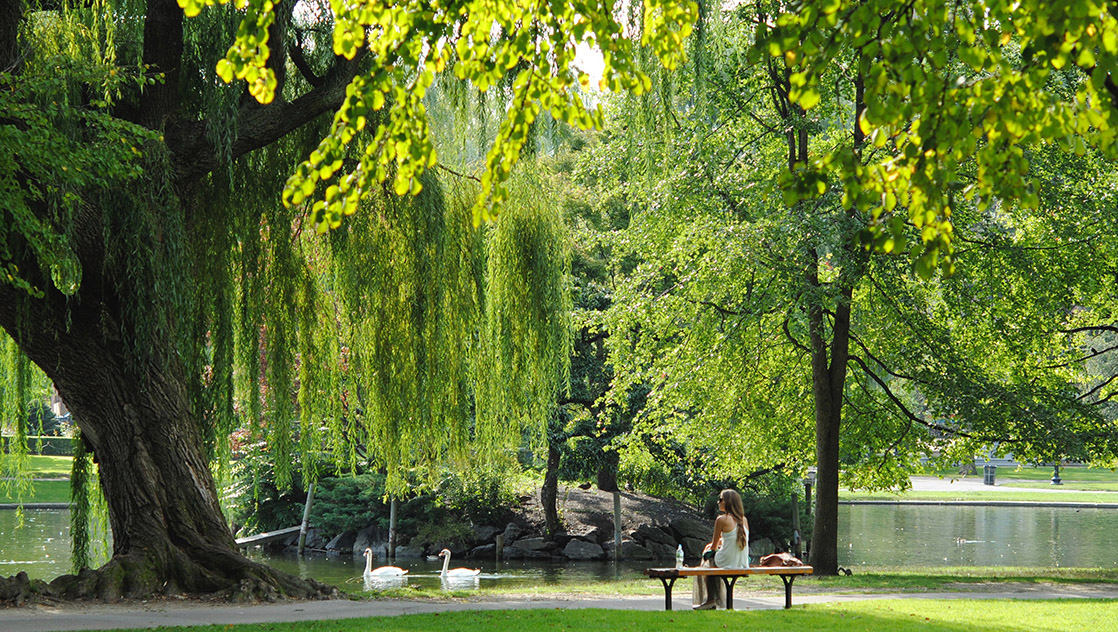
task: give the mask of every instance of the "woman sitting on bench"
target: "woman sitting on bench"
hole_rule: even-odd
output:
[[[740,495],[735,490],[727,489],[720,492],[718,500],[719,509],[722,513],[716,518],[712,540],[704,549],[702,566],[725,568],[749,568],[749,556],[748,541],[749,529]],[[725,587],[718,577],[696,577],[693,597],[694,609],[703,610],[725,607]]]

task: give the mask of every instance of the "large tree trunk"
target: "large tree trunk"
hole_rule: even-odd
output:
[[[91,301],[84,291],[82,302],[71,305],[68,327],[63,313],[50,309],[66,303],[55,291],[45,299],[18,298],[10,287],[0,291],[0,324],[15,336],[25,354],[51,377],[99,463],[102,487],[108,503],[114,550],[109,563],[96,571],[61,577],[39,590],[60,598],[88,597],[109,600],[187,593],[217,593],[229,598],[263,599],[324,596],[334,593],[330,587],[275,571],[239,555],[220,508],[216,488],[204,453],[199,423],[190,414],[185,387],[171,341],[148,340],[145,360],[130,362],[108,309],[114,301]],[[37,324],[35,335],[18,335],[16,305],[22,305]]]
[[[851,289],[847,288],[840,300],[844,301],[835,310],[829,354],[823,333],[824,323],[823,308],[817,304],[809,310],[812,366],[812,376],[816,434],[817,468],[816,509],[809,562],[814,568],[815,575],[834,575],[838,573],[837,551],[840,429],[844,387],[848,357]],[[812,280],[817,285],[819,280],[812,274]]]
[[[116,290],[136,275],[131,262],[105,256],[106,225],[98,208],[85,206],[74,221],[71,246],[81,262],[82,278],[78,295],[67,298],[54,289],[49,270],[20,239],[19,230],[7,235],[13,264],[46,296],[37,299],[9,284],[0,282],[0,326],[16,340],[22,351],[52,379],[100,464],[102,487],[108,503],[114,546],[111,561],[99,570],[59,578],[49,586],[23,577],[0,581],[0,603],[24,601],[31,593],[110,599],[177,593],[203,593],[252,598],[303,597],[332,594],[334,589],[274,571],[240,556],[225,523],[203,448],[201,420],[192,416],[183,367],[171,336],[141,338],[123,314],[129,313],[128,297]],[[280,138],[342,103],[346,86],[358,70],[358,62],[338,58],[326,75],[311,82],[315,88],[288,102],[279,98],[266,108],[250,102],[242,107],[231,148],[216,148],[205,131],[207,123],[197,112],[187,111],[181,98],[183,11],[174,0],[151,0],[145,13],[143,61],[164,76],[162,81],[146,88],[137,102],[118,102],[117,116],[163,131],[171,159],[172,178],[181,196],[210,171]],[[15,37],[25,2],[0,2],[0,71],[19,70],[20,51]],[[45,207],[32,210],[49,225],[52,216]],[[29,180],[28,190],[49,188],[52,183]],[[283,66],[282,46],[271,62]],[[165,174],[152,174],[160,184]]]

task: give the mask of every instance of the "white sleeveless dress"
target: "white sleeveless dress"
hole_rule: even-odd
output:
[[[721,542],[713,560],[713,566],[721,568],[749,568],[748,544],[744,549],[739,549],[737,545],[737,527],[728,531],[722,533]],[[725,608],[725,586],[719,577],[695,577],[693,585],[693,607],[704,603],[713,598],[718,608]],[[708,566],[712,563],[704,561],[701,566]],[[745,532],[747,543],[749,534],[747,527]]]
[[[743,548],[738,548],[737,539],[737,527],[729,531],[723,532],[719,548],[715,553],[714,562],[717,567],[722,568],[749,568],[749,554],[748,545]],[[744,529],[747,543],[749,534],[748,529]]]

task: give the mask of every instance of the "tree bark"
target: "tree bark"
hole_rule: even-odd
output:
[[[43,299],[17,298],[9,286],[0,286],[0,323],[14,335],[22,351],[50,376],[100,465],[101,483],[108,505],[114,546],[111,561],[100,569],[58,578],[44,592],[55,597],[112,600],[184,593],[215,593],[230,598],[261,599],[326,596],[334,593],[331,587],[278,572],[240,556],[220,509],[216,489],[204,453],[199,425],[191,415],[182,371],[169,353],[172,342],[147,341],[149,352],[142,363],[131,362],[117,333],[121,330],[109,311],[114,300],[92,301],[86,292],[78,304],[71,303],[68,324],[53,307],[67,302],[53,290]],[[29,318],[36,322],[36,334],[19,336],[18,319]]]
[[[849,357],[849,345],[854,272],[846,270],[834,315],[829,348],[824,335],[824,311],[817,297],[809,309],[810,342],[817,459],[816,511],[813,530],[810,563],[818,575],[834,575],[838,573],[837,544],[840,437],[843,397]],[[820,285],[817,272],[812,271],[807,282],[816,290]],[[818,260],[813,250],[812,260]],[[851,253],[851,260],[858,259]]]
[[[22,352],[45,372],[67,404],[99,464],[113,537],[113,557],[103,568],[57,579],[49,585],[20,578],[0,579],[0,603],[18,603],[37,593],[63,598],[86,597],[107,600],[187,593],[251,599],[335,595],[334,588],[272,570],[240,555],[222,514],[203,445],[203,421],[192,414],[185,373],[173,335],[141,340],[128,319],[121,280],[135,273],[126,262],[105,257],[105,222],[93,196],[74,218],[70,245],[81,261],[82,279],[77,295],[67,298],[54,289],[49,270],[43,268],[17,232],[8,236],[11,260],[45,296],[37,299],[9,284],[0,282],[0,326],[15,339]],[[208,172],[223,165],[221,154],[202,132],[204,124],[181,100],[183,13],[174,0],[152,0],[145,15],[143,60],[165,75],[165,82],[147,88],[137,100],[119,113],[154,130],[164,130],[180,195]],[[245,108],[232,150],[233,159],[271,143],[341,104],[346,85],[358,71],[358,62],[339,59],[321,86],[291,101]],[[0,2],[0,60],[4,71],[19,61],[16,36],[24,2]],[[44,219],[51,216],[45,208],[33,209]],[[29,189],[50,183],[27,182]],[[281,48],[274,63],[283,63]]]
[[[546,471],[541,491],[541,503],[544,509],[545,533],[548,538],[551,538],[562,529],[557,509],[557,492],[558,472],[561,454],[554,441],[549,439],[547,464]]]

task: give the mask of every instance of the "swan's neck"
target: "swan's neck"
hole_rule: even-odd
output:
[[[451,556],[449,552],[444,556],[443,566],[441,571],[442,575],[446,575],[448,570],[449,565]]]
[[[364,573],[372,573],[372,556],[369,552],[365,554],[366,562],[365,569]]]

